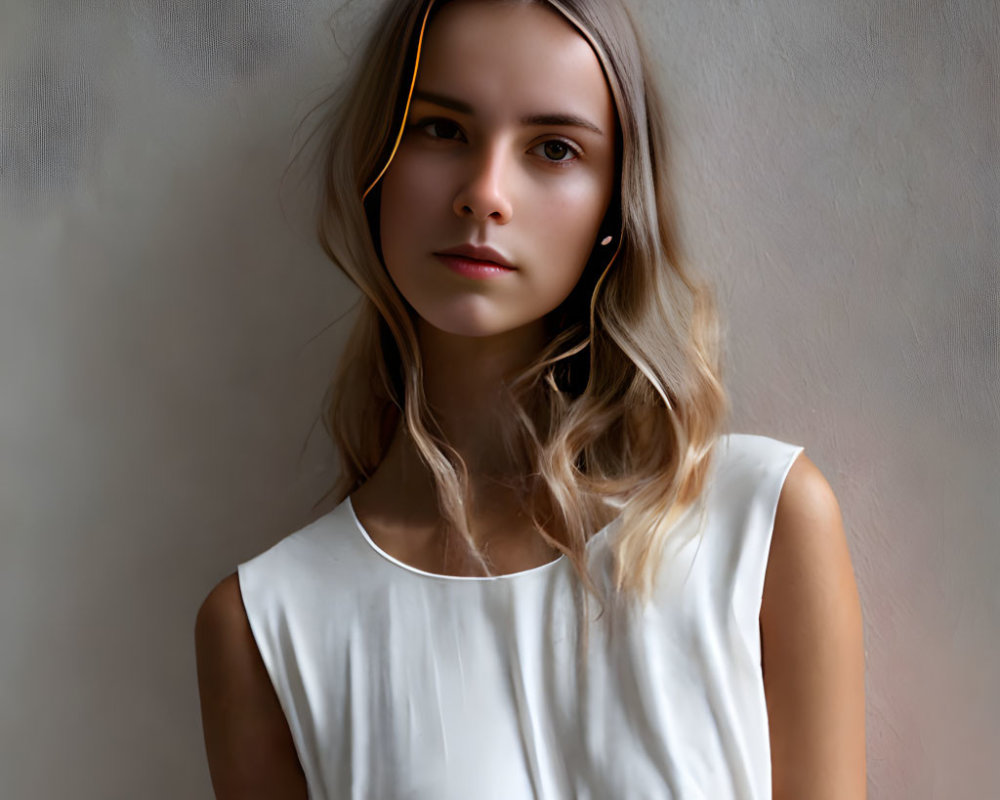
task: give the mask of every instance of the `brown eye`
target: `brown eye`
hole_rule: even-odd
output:
[[[544,142],[540,145],[543,154],[545,158],[553,162],[569,162],[575,159],[579,155],[578,151],[565,141],[555,139]]]

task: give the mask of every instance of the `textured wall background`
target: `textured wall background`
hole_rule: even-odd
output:
[[[201,738],[192,643],[193,614],[209,587],[236,565],[303,523],[334,474],[330,448],[314,422],[345,325],[328,326],[354,299],[312,241],[308,174],[283,174],[296,144],[295,123],[336,84],[373,3],[301,2],[166,3],[5,0],[0,4],[0,701],[0,794],[5,798],[209,798]],[[673,113],[683,215],[690,254],[716,277],[729,323],[728,352],[737,428],[805,444],[842,499],[867,624],[870,797],[875,798],[985,798],[1000,782],[1000,629],[1000,370],[998,5],[990,0],[645,0],[636,4],[662,67]]]

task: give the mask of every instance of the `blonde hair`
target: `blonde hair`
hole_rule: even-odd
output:
[[[711,289],[685,267],[678,246],[674,206],[668,182],[666,118],[649,59],[620,0],[533,0],[556,10],[587,38],[602,64],[618,113],[620,182],[608,214],[620,241],[613,261],[594,253],[572,295],[546,319],[553,338],[532,364],[510,381],[508,396],[512,412],[504,441],[523,466],[522,497],[542,539],[566,555],[589,594],[599,594],[587,565],[586,540],[615,516],[621,519],[614,546],[614,590],[644,602],[650,599],[664,546],[678,518],[701,497],[714,446],[728,408],[720,377],[718,323]],[[318,239],[329,257],[363,293],[359,312],[328,394],[324,421],[339,451],[342,469],[333,491],[340,502],[374,474],[401,424],[434,477],[441,514],[448,528],[462,537],[486,574],[492,574],[488,558],[476,548],[470,532],[467,471],[461,456],[445,441],[425,399],[421,356],[412,314],[383,267],[378,239],[378,181],[391,159],[408,108],[423,31],[434,3],[392,0],[383,12],[343,99],[326,122],[318,224]]]

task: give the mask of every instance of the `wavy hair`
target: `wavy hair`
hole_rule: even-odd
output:
[[[531,364],[508,382],[509,421],[503,440],[520,465],[520,496],[542,539],[566,555],[589,594],[599,594],[587,564],[586,542],[601,527],[620,517],[614,548],[613,590],[646,603],[653,592],[658,564],[676,522],[700,497],[729,405],[720,378],[718,321],[711,288],[686,267],[678,245],[675,208],[669,184],[666,116],[649,58],[621,0],[521,0],[541,3],[557,11],[589,41],[603,68],[618,113],[618,183],[603,227],[620,232],[615,258],[594,252],[572,294],[546,318],[550,341]],[[324,422],[339,451],[342,471],[332,491],[340,502],[372,476],[402,425],[434,478],[440,512],[448,528],[464,540],[486,574],[492,574],[489,558],[477,548],[470,533],[467,467],[439,429],[424,395],[421,355],[411,310],[386,272],[379,247],[379,180],[394,155],[415,81],[424,28],[443,3],[389,0],[340,102],[321,126],[322,181],[318,205],[318,237],[325,253],[361,291],[359,312],[324,403]]]

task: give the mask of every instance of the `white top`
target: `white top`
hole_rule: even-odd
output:
[[[786,473],[802,448],[759,436],[732,434],[721,438],[699,511],[684,515],[673,532],[689,542],[666,552],[653,601],[641,614],[615,603],[592,625],[586,670],[576,669],[577,616],[570,563],[565,557],[533,569],[497,577],[443,576],[412,568],[379,549],[359,524],[349,500],[239,568],[239,581],[250,625],[290,727],[312,798],[377,798],[383,800],[657,799],[760,800],[771,797],[769,738],[761,669],[759,619],[763,585],[777,501]],[[588,558],[598,582],[611,580],[609,541],[619,527],[614,521],[588,541]]]

